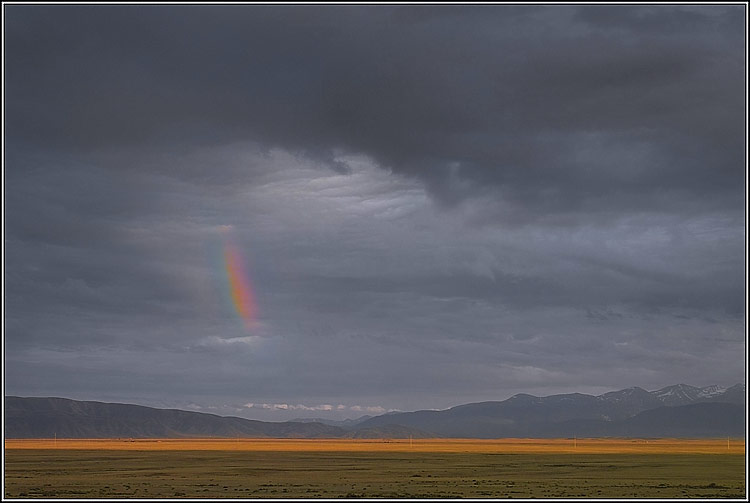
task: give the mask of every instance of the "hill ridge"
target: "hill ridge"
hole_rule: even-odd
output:
[[[715,386],[699,388],[682,384],[668,386],[652,392],[633,387],[596,396],[580,393],[568,393],[541,397],[520,393],[505,400],[468,403],[441,410],[422,410],[392,413],[351,421],[294,421],[272,422],[169,408],[163,409],[140,405],[97,401],[83,401],[60,397],[5,397],[5,438],[50,438],[54,435],[72,438],[171,438],[204,436],[234,438],[406,438],[444,437],[487,438],[520,437],[543,438],[576,434],[580,436],[691,436],[700,437],[744,435],[746,393],[745,385],[740,383],[726,389]]]

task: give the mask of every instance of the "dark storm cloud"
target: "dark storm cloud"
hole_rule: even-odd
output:
[[[743,126],[743,34],[742,7],[688,11],[679,7],[600,6],[349,7],[145,7],[103,7],[9,8],[14,20],[7,29],[9,112],[12,138],[78,150],[147,142],[200,143],[247,137],[325,157],[335,148],[368,154],[394,170],[421,177],[439,198],[450,203],[487,188],[530,215],[607,207],[597,197],[620,196],[624,212],[631,205],[661,208],[662,192],[673,189],[689,199],[699,190],[708,204],[715,200],[736,204],[743,195],[734,181],[742,174]]]
[[[350,411],[447,406],[471,400],[503,398],[513,392],[600,391],[627,386],[657,387],[678,382],[731,385],[741,378],[743,346],[744,168],[744,7],[652,6],[69,6],[5,5],[5,245],[7,383],[10,392],[128,400],[173,406],[191,403],[249,416],[275,403],[301,404],[315,411],[339,399]],[[258,297],[260,323],[249,335],[237,320],[224,286],[220,248],[229,225],[242,251]]]

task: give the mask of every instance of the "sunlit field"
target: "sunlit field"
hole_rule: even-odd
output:
[[[266,451],[304,452],[319,451],[362,452],[408,452],[489,453],[523,454],[532,453],[578,453],[582,454],[627,453],[644,453],[743,454],[745,447],[744,439],[554,439],[374,439],[370,440],[332,439],[225,439],[206,438],[202,439],[18,439],[5,441],[6,449],[139,450],[157,451],[176,450]]]
[[[6,440],[5,497],[64,497],[68,498],[145,497],[225,497],[230,498],[367,497],[519,498],[528,497],[691,497],[742,498],[745,494],[745,442],[741,439],[694,440],[588,439],[513,439],[491,440],[459,439],[338,440],[252,439],[138,439],[76,440]]]

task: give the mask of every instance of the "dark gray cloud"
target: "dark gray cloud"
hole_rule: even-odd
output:
[[[528,214],[570,211],[599,198],[620,195],[625,206],[633,203],[627,195],[639,195],[641,203],[658,207],[663,190],[683,191],[738,204],[742,196],[734,181],[743,168],[735,161],[742,151],[744,114],[739,100],[744,96],[742,7],[691,12],[675,7],[532,7],[478,6],[467,10],[448,7],[224,7],[103,7],[17,8],[19,20],[8,28],[8,65],[14,70],[5,87],[16,98],[7,104],[15,127],[9,133],[29,141],[39,137],[62,148],[93,149],[115,144],[220,142],[250,136],[272,144],[325,156],[334,148],[366,153],[394,170],[423,178],[444,201],[453,201],[480,187],[490,187]]]
[[[744,267],[745,100],[744,6],[654,6],[38,6],[13,5],[5,9],[5,247],[7,392],[132,400],[271,418],[313,412],[350,415],[367,410],[446,406],[471,399],[501,398],[518,391],[604,390],[634,385],[650,388],[678,382],[732,384],[743,379]],[[231,225],[259,297],[260,323],[248,334],[232,313],[221,265],[222,228]]]

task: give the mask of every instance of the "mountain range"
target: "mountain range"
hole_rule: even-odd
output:
[[[268,422],[171,409],[158,409],[136,405],[71,400],[63,398],[5,397],[5,438],[169,438],[182,437],[369,438],[422,438],[435,437],[480,438],[525,437],[531,438],[578,437],[703,437],[745,436],[745,384],[738,384],[727,389],[714,386],[701,388],[680,384],[649,392],[637,386],[596,396],[576,393],[539,397],[520,393],[506,400],[465,404],[444,410],[425,410],[393,413],[342,421],[307,419],[283,422]]]
[[[483,438],[510,437],[611,436],[709,436],[739,435],[744,433],[745,386],[741,383],[725,390],[717,387],[701,388],[680,384],[650,392],[638,387],[629,388],[596,396],[577,393],[538,397],[526,394],[518,394],[506,400],[467,404],[440,411],[418,411],[375,417],[356,425],[360,428],[376,427],[388,424],[398,424],[427,431],[437,436]]]

